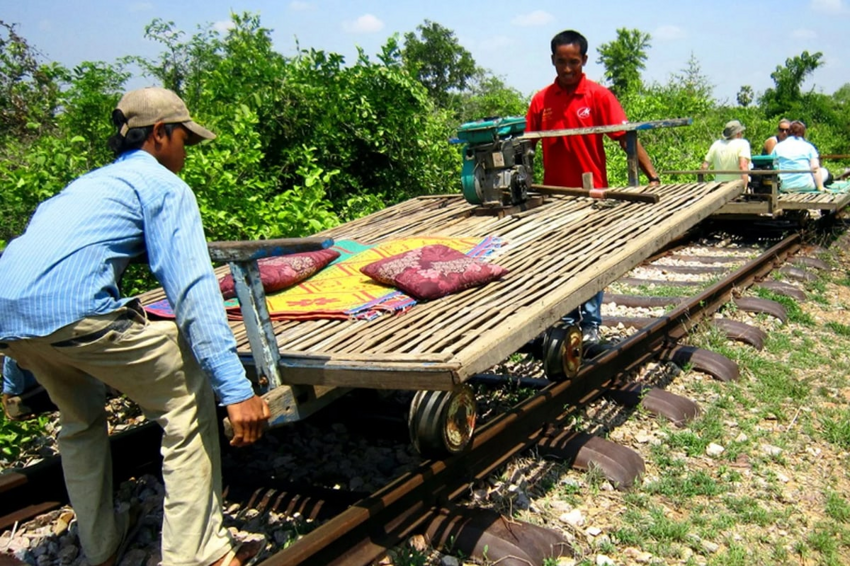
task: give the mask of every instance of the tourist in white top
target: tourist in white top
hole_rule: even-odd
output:
[[[751,156],[751,150],[749,142],[743,138],[744,126],[737,120],[732,120],[725,125],[723,132],[723,138],[714,142],[711,146],[700,169],[707,170],[711,164],[714,170],[723,171],[741,170],[743,174],[721,173],[715,175],[716,180],[724,182],[742,179],[746,187],[749,180],[748,172],[750,168]]]

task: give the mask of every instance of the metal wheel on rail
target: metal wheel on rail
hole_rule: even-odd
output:
[[[443,458],[460,453],[466,448],[474,433],[477,414],[476,402],[472,388],[467,385],[462,385],[451,391],[417,391],[411,403],[408,419],[408,424],[412,443],[419,453],[428,458]]]
[[[582,345],[582,334],[580,328],[575,325],[557,325],[547,330],[543,343],[543,355],[542,359],[544,371],[547,378],[553,381],[562,381],[573,378],[577,375],[582,363],[583,350]]]

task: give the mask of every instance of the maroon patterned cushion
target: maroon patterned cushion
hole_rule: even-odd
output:
[[[505,268],[475,259],[444,245],[436,244],[419,248],[374,262],[361,268],[362,273],[381,283],[394,286],[405,293],[417,299],[434,299],[475,286],[482,285],[499,278],[508,272]]]
[[[257,261],[263,286],[265,293],[271,293],[292,286],[306,279],[339,257],[341,253],[330,249],[266,258]],[[228,299],[236,296],[233,276],[229,274],[220,280],[220,288],[224,298]]]

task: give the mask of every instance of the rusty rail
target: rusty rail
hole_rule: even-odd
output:
[[[483,479],[493,471],[543,438],[551,428],[564,425],[578,409],[598,398],[617,383],[618,377],[655,357],[661,350],[669,349],[704,317],[714,312],[740,289],[746,288],[802,246],[800,235],[792,235],[720,281],[585,365],[575,379],[553,384],[481,428],[473,439],[467,452],[450,460],[428,462],[354,505],[307,535],[290,547],[264,560],[259,566],[333,565],[368,564],[377,559],[388,549],[397,545],[439,514],[441,509],[468,492],[475,481]]]
[[[552,384],[481,428],[473,439],[469,451],[452,459],[427,462],[374,494],[357,502],[288,548],[265,559],[260,566],[368,564],[439,516],[441,511],[469,492],[470,487],[516,456],[550,435],[551,431],[565,426],[576,411],[622,383],[619,377],[655,357],[661,352],[674,350],[678,341],[703,318],[718,309],[738,292],[766,275],[778,264],[801,247],[801,236],[792,235],[696,296],[686,300],[665,316],[650,323],[633,335],[585,365],[575,379]],[[0,483],[0,528],[6,528],[16,521],[22,521],[67,502],[57,456],[34,467],[2,475]],[[158,467],[157,450],[161,433],[153,423],[111,438],[116,465],[116,478],[128,477],[142,466],[152,469]]]
[[[60,457],[53,456],[27,468],[5,472],[0,477],[0,531],[11,527],[17,522],[22,522],[33,518],[42,513],[55,509],[68,502],[68,496],[65,487]],[[162,432],[159,426],[152,421],[130,430],[110,436],[110,446],[113,459],[113,477],[116,485],[121,482],[146,470],[158,473],[161,468],[161,458],[159,454]]]

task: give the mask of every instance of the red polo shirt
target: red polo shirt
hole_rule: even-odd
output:
[[[610,90],[590,80],[583,74],[574,92],[564,91],[556,80],[533,97],[526,118],[526,132],[578,128],[620,124],[628,121],[622,106]],[[588,135],[542,138],[544,170],[544,184],[569,187],[581,187],[583,172],[593,172],[594,187],[608,187],[606,162],[602,134],[588,134]],[[614,140],[624,136],[625,131],[606,134]]]

